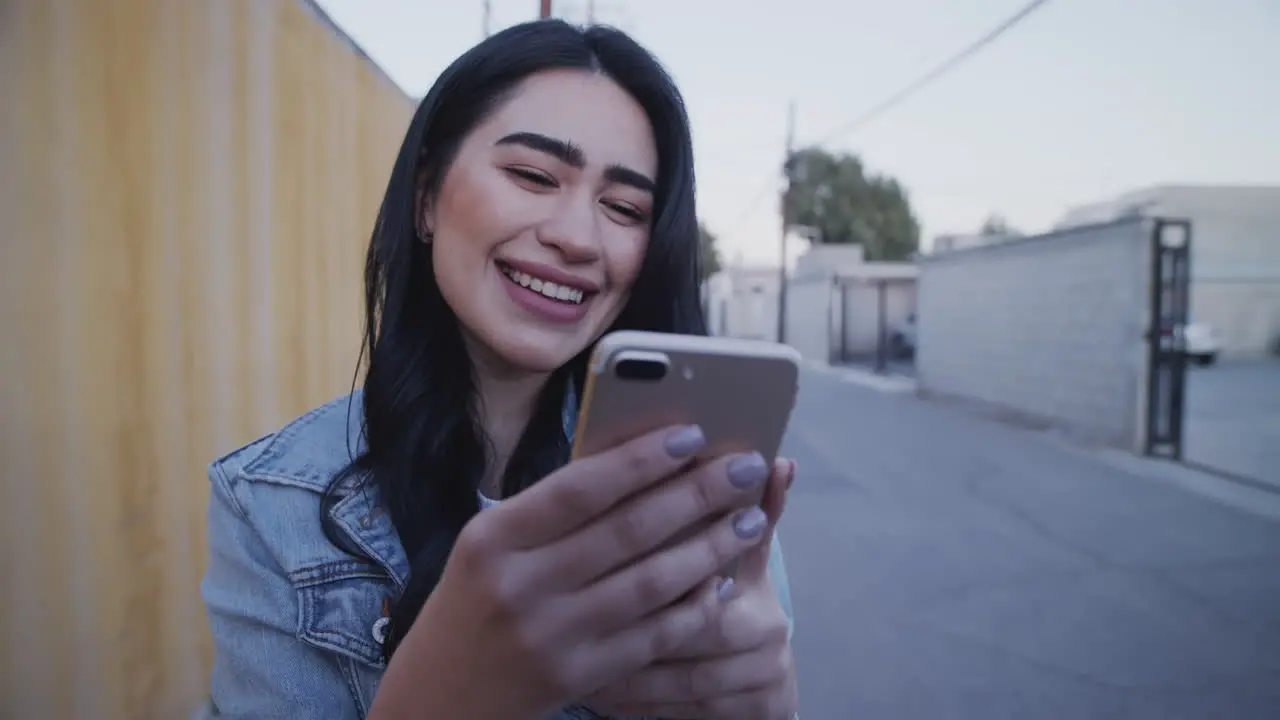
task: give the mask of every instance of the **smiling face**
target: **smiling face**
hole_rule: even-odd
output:
[[[432,234],[432,258],[439,289],[459,320],[474,360],[503,373],[549,373],[564,364],[598,339],[623,309],[641,266],[648,243],[658,158],[652,130],[644,110],[625,90],[604,75],[559,69],[530,76],[463,141],[434,198],[424,204],[424,225]]]

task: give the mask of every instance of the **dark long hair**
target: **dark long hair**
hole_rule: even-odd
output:
[[[364,449],[351,466],[328,486],[320,515],[327,536],[343,547],[328,515],[343,479],[354,475],[374,483],[411,563],[408,583],[393,606],[384,651],[389,660],[433,589],[460,530],[478,511],[477,486],[491,451],[488,437],[478,418],[473,370],[456,316],[438,290],[429,247],[420,241],[416,228],[422,199],[435,194],[463,139],[529,75],[551,69],[574,69],[605,74],[626,90],[645,111],[653,129],[659,161],[650,243],[630,298],[613,327],[691,334],[706,334],[699,294],[700,276],[692,146],[685,104],[669,76],[649,53],[621,31],[603,27],[578,28],[557,20],[545,20],[518,25],[493,35],[461,56],[442,73],[416,110],[397,158],[372,233],[365,268],[366,331],[361,355],[369,360],[363,390]],[[509,461],[502,482],[503,497],[510,496],[562,465],[568,458],[568,443],[560,417],[569,382],[581,390],[586,350],[550,376]]]

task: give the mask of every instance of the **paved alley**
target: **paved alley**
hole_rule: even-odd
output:
[[[880,393],[841,381],[831,374],[807,371],[786,449],[801,465],[781,529],[797,613],[796,647],[804,718],[815,720],[886,718],[1272,718],[1280,704],[1280,523],[1133,472],[1040,434],[972,418],[955,408],[926,403],[909,394]]]

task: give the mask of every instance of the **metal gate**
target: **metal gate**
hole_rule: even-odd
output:
[[[1183,455],[1183,428],[1186,377],[1185,330],[1189,318],[1191,225],[1189,221],[1157,219],[1154,223],[1151,246],[1151,270],[1150,323],[1146,338],[1148,343],[1148,379],[1145,454],[1181,460]]]

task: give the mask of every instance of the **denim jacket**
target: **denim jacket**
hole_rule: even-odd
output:
[[[201,585],[215,647],[209,714],[219,718],[366,718],[385,666],[381,645],[384,605],[404,587],[410,566],[389,515],[379,506],[375,487],[358,479],[346,481],[330,511],[335,527],[373,560],[354,557],[331,543],[320,527],[321,495],[332,478],[362,450],[360,392],[310,411],[278,430],[212,462],[207,473],[212,486],[208,514],[209,564]],[[769,574],[790,621],[791,603],[779,546],[774,542]],[[567,720],[599,717],[583,707],[568,707],[550,719]],[[576,404],[570,396],[565,407],[566,430],[571,433]]]

